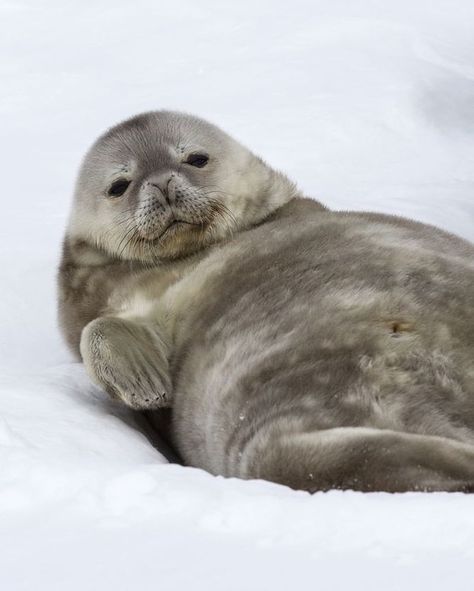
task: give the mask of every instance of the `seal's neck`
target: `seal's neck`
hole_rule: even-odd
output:
[[[96,268],[114,266],[128,266],[143,267],[142,263],[126,260],[119,259],[112,256],[102,249],[88,241],[82,238],[74,237],[66,235],[63,244],[61,263],[61,267],[69,266],[76,268]]]
[[[243,229],[247,229],[253,226],[259,225],[263,222],[274,217],[286,205],[296,200],[306,199],[295,183],[290,180],[287,176],[280,172],[271,168],[262,159],[254,159],[256,169],[249,171],[248,176],[254,187],[258,186],[263,187],[247,201],[241,215]],[[313,199],[313,208],[318,208],[322,211],[327,209],[324,205]]]

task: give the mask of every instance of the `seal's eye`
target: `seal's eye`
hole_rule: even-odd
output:
[[[119,179],[115,181],[110,187],[108,191],[108,195],[114,197],[118,197],[123,195],[132,181],[125,179]]]
[[[201,168],[205,166],[208,162],[209,158],[207,155],[203,154],[192,154],[187,158],[186,163],[195,167]]]

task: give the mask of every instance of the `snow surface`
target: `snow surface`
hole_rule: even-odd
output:
[[[311,496],[266,482],[227,480],[166,463],[136,427],[132,415],[112,404],[88,382],[82,367],[71,360],[57,333],[55,317],[55,268],[76,171],[82,155],[99,131],[136,112],[159,108],[183,109],[214,121],[299,182],[304,191],[335,208],[392,212],[431,222],[474,240],[474,4],[472,0],[322,1],[148,1],[0,0],[0,109],[2,178],[0,229],[0,588],[7,591],[197,589],[216,590],[353,589],[469,589],[474,561],[474,497],[460,494],[363,494],[336,492]]]

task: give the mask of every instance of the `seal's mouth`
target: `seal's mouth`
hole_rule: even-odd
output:
[[[183,207],[174,207],[157,215],[153,210],[140,210],[135,222],[135,233],[122,239],[126,248],[131,247],[127,251],[128,255],[145,260],[166,259],[172,259],[194,253],[226,236],[231,235],[236,225],[234,216],[225,205],[216,200],[208,199],[197,205],[193,202],[185,203]]]
[[[161,233],[157,239],[157,240],[161,240],[166,237],[173,235],[177,232],[184,229],[188,226],[195,227],[200,225],[198,224],[179,219],[173,219],[165,228]]]

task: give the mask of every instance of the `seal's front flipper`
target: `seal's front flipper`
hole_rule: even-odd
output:
[[[157,327],[115,317],[103,317],[90,322],[84,329],[81,337],[80,350],[87,371],[92,380],[107,391],[113,397],[122,400],[127,406],[138,410],[151,409],[171,406],[172,395],[168,359],[168,348]]]

